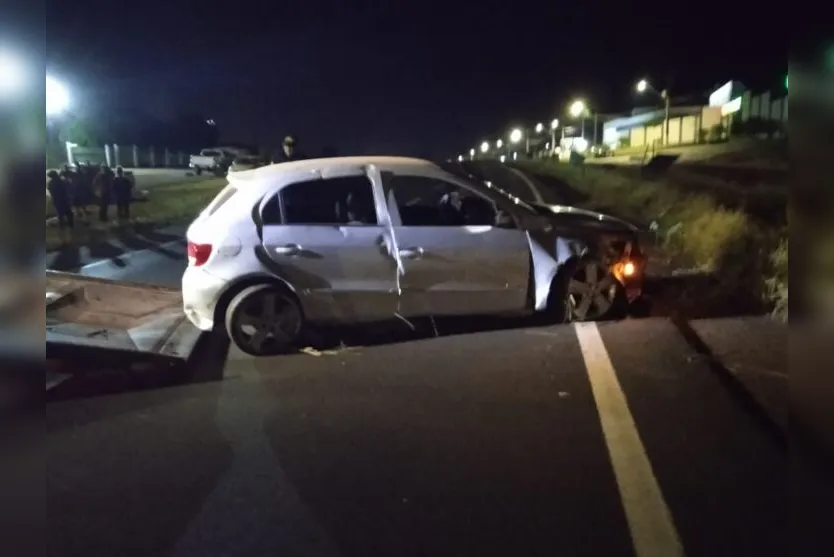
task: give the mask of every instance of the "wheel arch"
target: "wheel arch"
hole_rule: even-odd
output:
[[[263,284],[277,286],[286,289],[291,295],[295,297],[303,312],[303,306],[300,302],[299,296],[290,283],[278,277],[261,273],[256,273],[243,276],[239,278],[227,286],[221,293],[215,306],[214,315],[214,319],[215,327],[225,327],[225,315],[229,305],[237,294],[250,287]]]

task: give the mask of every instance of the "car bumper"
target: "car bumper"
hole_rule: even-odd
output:
[[[215,308],[227,284],[225,280],[217,277],[198,267],[187,267],[182,278],[182,287],[183,309],[186,316],[195,327],[204,331],[211,331],[214,327]]]

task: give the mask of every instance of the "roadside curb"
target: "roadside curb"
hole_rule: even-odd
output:
[[[703,358],[712,372],[731,395],[741,405],[745,412],[753,418],[782,450],[787,450],[789,432],[781,426],[768,410],[751,392],[743,382],[734,375],[714,353],[713,351],[694,329],[686,318],[677,313],[671,316],[670,320],[689,346],[699,355]]]

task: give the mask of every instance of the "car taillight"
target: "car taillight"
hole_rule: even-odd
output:
[[[212,251],[212,245],[208,244],[199,244],[189,241],[187,245],[188,263],[192,266],[200,266],[206,263],[210,256]]]

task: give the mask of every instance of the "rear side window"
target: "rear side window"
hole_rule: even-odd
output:
[[[237,189],[233,185],[228,185],[217,195],[207,207],[204,214],[210,215],[216,212],[221,206],[227,202],[237,193]]]
[[[376,225],[378,221],[374,200],[372,184],[366,175],[313,180],[295,183],[287,186],[279,192],[282,221],[284,224],[315,225]],[[277,198],[267,203],[270,208],[270,216],[274,219]]]

